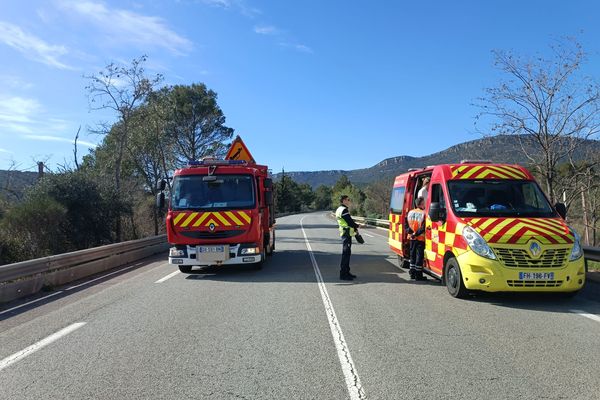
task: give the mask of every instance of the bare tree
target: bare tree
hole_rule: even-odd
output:
[[[118,193],[121,193],[121,172],[123,159],[131,132],[130,125],[131,119],[136,108],[143,104],[147,97],[157,86],[162,80],[162,76],[158,74],[151,78],[146,76],[143,64],[148,59],[145,55],[131,61],[131,65],[125,66],[111,63],[96,75],[85,76],[89,81],[89,85],[85,88],[89,91],[90,109],[95,110],[109,109],[116,113],[119,129],[114,130],[117,135],[117,148],[114,157],[114,171],[115,187]],[[122,238],[121,218],[116,218],[116,234],[119,242]],[[109,129],[103,133],[109,133]]]
[[[490,121],[493,134],[518,134],[522,150],[537,174],[541,176],[548,195],[553,203],[560,196],[556,184],[558,164],[571,161],[575,153],[585,143],[585,139],[594,139],[600,130],[600,88],[593,80],[580,74],[580,68],[586,56],[580,44],[570,39],[564,39],[551,46],[550,59],[543,56],[529,57],[516,56],[510,52],[497,50],[493,51],[495,58],[495,66],[503,72],[507,78],[503,80],[495,87],[486,89],[486,95],[478,100],[476,104],[481,110],[477,117],[476,125],[484,121]]]

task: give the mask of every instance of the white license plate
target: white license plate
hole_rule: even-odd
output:
[[[519,272],[519,280],[554,280],[554,272]]]
[[[199,253],[223,253],[224,251],[224,246],[198,246],[197,248]]]

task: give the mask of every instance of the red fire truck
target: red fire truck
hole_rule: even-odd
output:
[[[172,245],[169,251],[169,264],[178,265],[181,272],[190,273],[193,266],[244,264],[252,264],[259,269],[267,256],[271,255],[275,247],[275,221],[272,180],[269,176],[268,167],[263,165],[257,165],[239,136],[234,141],[225,160],[207,159],[199,161],[191,161],[183,168],[176,170],[172,182],[166,222],[168,242]],[[165,200],[164,190],[167,184],[163,181],[159,185],[160,192],[157,199],[157,205],[163,208]]]

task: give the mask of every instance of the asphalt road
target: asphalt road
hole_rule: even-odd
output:
[[[397,267],[395,256],[389,251],[385,230],[363,229],[366,245],[353,245],[352,270],[359,278],[353,282],[338,281],[341,246],[335,223],[322,212],[279,218],[277,226],[277,250],[261,271],[242,267],[203,269],[192,275],[177,273],[161,256],[99,280],[59,288],[61,292],[47,293],[0,308],[0,399],[352,399],[600,399],[600,305],[597,285],[588,285],[583,294],[569,301],[552,296],[479,295],[467,300],[452,299],[438,281],[411,283],[406,272]]]

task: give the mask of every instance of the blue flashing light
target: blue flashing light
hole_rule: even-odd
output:
[[[210,159],[208,160],[200,160],[202,161],[194,160],[189,160],[187,163],[187,167],[205,166],[220,165],[246,165],[248,161],[242,160],[222,160]]]

